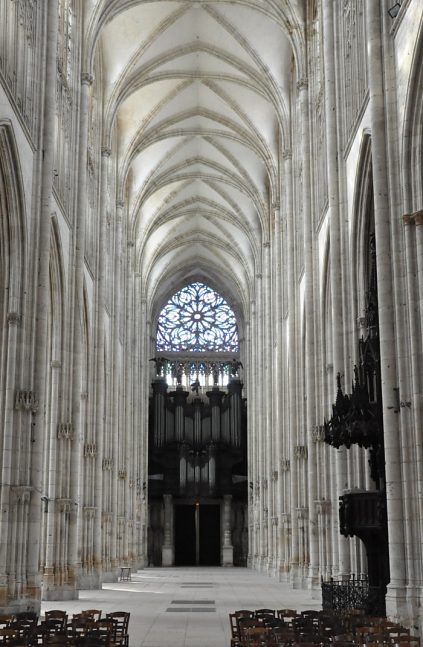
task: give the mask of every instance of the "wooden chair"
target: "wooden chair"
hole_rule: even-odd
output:
[[[41,643],[43,647],[71,647],[72,643],[67,635],[62,633],[51,635],[47,635],[43,636],[42,643]]]
[[[297,634],[290,628],[285,626],[283,629],[276,629],[272,628],[269,635],[268,642],[273,645],[283,645],[290,644],[297,639]]]
[[[17,631],[17,641],[25,645],[31,642],[33,634],[36,633],[38,620],[38,614],[31,612],[24,612],[16,614],[14,619],[9,626]]]
[[[399,640],[398,641],[394,643],[395,647],[420,647],[421,642],[419,637],[415,636],[407,635],[409,636],[401,636]]]
[[[9,627],[0,628],[0,646],[7,645],[14,645],[19,637],[16,629]]]
[[[238,622],[236,613],[230,613],[229,615],[229,619],[231,632],[231,636],[230,643],[231,647],[239,647],[240,642],[240,639],[238,627]]]
[[[239,642],[240,638],[240,622],[244,620],[250,619],[254,619],[254,612],[250,610],[238,610],[233,614],[235,615],[236,629],[235,635],[237,636]]]
[[[240,643],[242,647],[244,647],[247,645],[247,641],[250,637],[250,634],[247,635],[250,629],[257,629],[261,630],[265,629],[263,621],[261,619],[253,618],[240,618],[238,621],[239,637]]]
[[[15,615],[11,614],[0,614],[0,627],[3,628],[9,627],[12,624],[15,619]]]
[[[102,611],[97,609],[88,609],[86,610],[82,610],[81,613],[82,616],[89,617],[96,621],[98,621],[101,619]]]
[[[241,643],[244,647],[262,647],[263,644],[266,644],[267,640],[270,636],[270,628],[263,626],[257,626],[253,627],[245,627],[242,634]]]
[[[75,614],[70,623],[68,623],[67,630],[67,636],[70,642],[77,645],[83,645],[84,641],[93,630],[95,626],[95,621],[92,620],[92,618],[79,614]]]
[[[68,619],[68,615],[66,611],[60,610],[50,610],[45,612],[45,621],[55,621],[60,632],[65,632],[66,630]]]
[[[265,618],[269,617],[271,618],[275,618],[275,610],[264,608],[260,609],[255,610],[254,615],[257,618]]]
[[[95,625],[83,641],[83,647],[115,647],[118,643],[116,641],[116,622],[111,619],[104,618],[95,622]]]
[[[276,617],[280,619],[284,620],[285,623],[292,626],[292,619],[298,616],[298,614],[296,610],[290,609],[278,609],[280,610],[276,610]]]
[[[106,619],[110,619],[114,621],[116,625],[115,638],[115,644],[121,647],[128,647],[129,642],[128,625],[129,627],[130,612],[119,611],[106,614]]]

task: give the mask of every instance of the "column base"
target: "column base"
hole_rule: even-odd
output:
[[[108,569],[102,571],[102,581],[105,582],[117,582],[118,580],[118,573],[116,570]]]
[[[311,567],[310,566],[308,576],[308,588],[312,591],[312,596],[311,594],[312,599],[316,599],[320,596],[321,592],[321,585],[319,576],[318,569]]]
[[[9,594],[10,590],[7,584],[0,586],[0,613],[5,614],[16,614],[22,612],[34,612],[40,615],[41,605],[41,586],[31,585],[22,586],[20,590],[20,597],[17,599],[11,599]]]
[[[78,599],[79,595],[78,585],[74,569],[70,568],[65,571],[51,567],[45,567],[42,579],[41,596],[42,600],[61,600],[61,601]]]
[[[93,590],[101,588],[102,580],[102,570],[93,569],[87,572],[82,570],[80,574],[79,581],[79,589]]]
[[[407,616],[408,612],[408,608],[406,591],[404,587],[397,587],[394,585],[388,585],[386,597],[386,613],[388,617],[394,620],[400,619]]]
[[[174,564],[174,548],[172,547],[163,547],[162,550],[162,566],[165,567],[172,567]]]
[[[221,557],[221,562],[222,566],[233,566],[233,546],[224,546],[223,548],[222,546]]]

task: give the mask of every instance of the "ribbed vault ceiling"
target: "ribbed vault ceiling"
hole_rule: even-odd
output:
[[[97,48],[101,48],[105,89],[104,133],[116,133],[116,140],[107,143],[117,149],[118,190],[129,206],[129,234],[135,242],[138,267],[148,297],[156,301],[188,279],[206,278],[242,309],[252,297],[253,276],[260,271],[262,244],[268,240],[272,215],[271,204],[279,200],[279,161],[281,148],[289,145],[289,94],[292,81],[301,76],[303,29],[303,0],[189,0],[128,1],[124,0],[87,1],[87,60],[91,65]]]

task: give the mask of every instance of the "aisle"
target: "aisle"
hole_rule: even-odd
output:
[[[79,612],[82,608],[99,608],[105,613],[110,611],[125,610],[131,613],[129,628],[130,638],[130,647],[229,647],[230,637],[228,614],[236,609],[276,608],[315,609],[321,608],[320,600],[312,600],[309,591],[295,590],[264,575],[251,570],[240,568],[149,568],[132,575],[132,581],[104,584],[101,591],[80,591],[80,600],[64,602],[49,601],[42,604],[42,613],[49,609],[67,609],[69,613]]]

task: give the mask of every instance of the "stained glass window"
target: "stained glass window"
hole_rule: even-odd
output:
[[[162,310],[159,317],[157,331],[156,347],[157,351],[226,352],[239,352],[239,346],[238,329],[234,313],[223,297],[201,282],[196,282],[187,286],[172,296]]]

